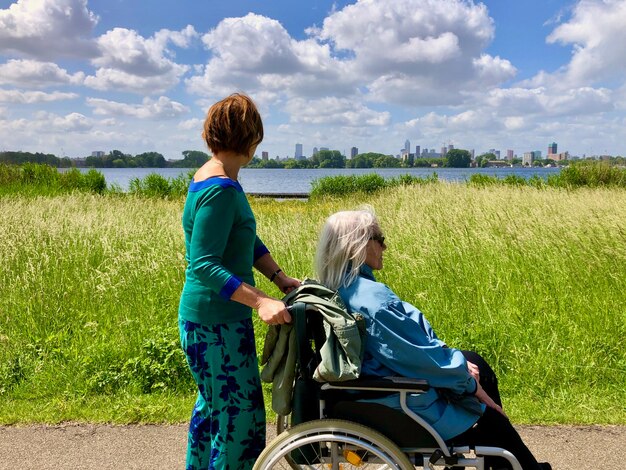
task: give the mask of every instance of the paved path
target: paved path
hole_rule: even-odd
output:
[[[141,469],[183,469],[186,440],[186,425],[112,426],[67,424],[59,426],[0,427],[0,470],[43,470],[92,469],[96,470]],[[518,428],[525,441],[539,459],[551,461],[555,470],[600,469],[626,469],[626,426],[564,426],[550,427],[530,426]],[[270,428],[267,434],[276,435]]]

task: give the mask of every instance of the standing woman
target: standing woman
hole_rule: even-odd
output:
[[[211,106],[204,124],[203,137],[214,156],[195,173],[190,185],[182,218],[185,240],[187,266],[185,283],[179,304],[179,327],[181,344],[199,391],[189,427],[186,470],[215,469],[250,469],[265,444],[265,412],[256,353],[251,309],[257,309],[260,319],[269,324],[282,324],[292,320],[284,304],[254,287],[253,266],[285,293],[299,285],[299,281],[285,275],[257,235],[255,219],[242,188],[237,181],[239,169],[249,163],[263,137],[263,125],[258,111],[250,98],[241,94],[234,94]]]

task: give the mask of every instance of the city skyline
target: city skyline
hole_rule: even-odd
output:
[[[265,124],[265,138],[259,149],[271,156],[294,155],[294,142],[350,153],[352,148],[397,156],[405,140],[439,150],[446,143],[483,153],[490,149],[515,150],[516,154],[539,149],[546,155],[548,143],[555,141],[572,155],[624,155],[626,151],[626,49],[615,46],[626,41],[626,0],[483,0],[438,0],[354,1],[316,0],[308,2],[241,0],[192,7],[173,0],[154,0],[149,8],[137,2],[95,0],[0,0],[0,150],[19,150],[77,157],[115,149],[132,154],[156,151],[168,158],[182,158],[182,150],[206,150],[201,137],[203,119],[210,104],[234,91],[246,92],[257,102]]]
[[[424,146],[418,144],[411,146],[411,139],[406,139],[404,144],[399,153],[383,153],[400,158],[405,154],[419,155],[446,154],[442,150],[448,151],[452,149],[468,150],[472,155],[472,159],[478,156],[485,154],[492,153],[496,155],[497,159],[503,159],[510,160],[514,158],[522,159],[522,155],[529,152],[534,154],[536,158],[541,158],[545,154],[546,158],[550,158],[551,155],[557,155],[561,156],[566,152],[570,158],[579,158],[591,157],[591,155],[572,155],[567,149],[561,152],[557,152],[558,146],[557,142],[552,141],[545,146],[545,151],[538,148],[532,149],[528,148],[518,151],[509,148],[501,149],[490,148],[483,151],[476,151],[476,149],[459,146],[451,142],[444,142],[442,147],[438,151],[436,147],[428,145]],[[297,159],[308,158],[314,155],[320,150],[335,150],[339,151],[347,158],[352,158],[358,154],[373,152],[367,149],[359,151],[358,147],[351,146],[349,152],[343,150],[324,147],[311,146],[311,153],[306,152],[306,145],[301,143],[295,143],[295,153],[292,155],[281,155],[277,154],[272,158],[293,158]],[[269,154],[266,150],[262,154]],[[604,154],[595,156],[606,156]]]

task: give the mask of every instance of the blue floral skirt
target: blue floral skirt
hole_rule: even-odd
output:
[[[187,470],[246,470],[251,468],[265,445],[265,412],[256,352],[252,319],[225,324],[205,325],[179,319],[179,328],[181,344],[199,391],[197,400],[192,413],[188,436],[187,459]]]

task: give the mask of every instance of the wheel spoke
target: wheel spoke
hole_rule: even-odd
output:
[[[278,436],[263,452],[255,465],[255,470],[276,469],[301,469],[348,470],[352,469],[373,470],[404,470],[413,468],[406,456],[398,447],[381,434],[369,428],[354,423],[337,420],[319,420],[296,426]]]

